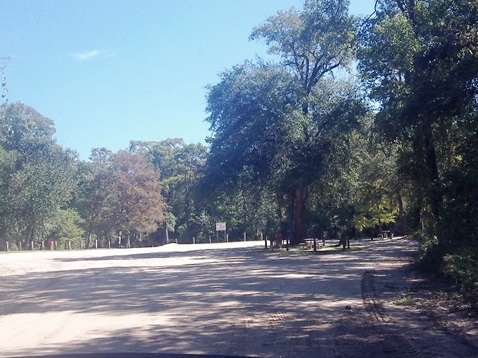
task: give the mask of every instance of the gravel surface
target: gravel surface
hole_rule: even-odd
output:
[[[412,270],[410,257],[416,250],[416,244],[403,238],[383,241],[352,242],[353,246],[363,250],[341,251],[326,251],[327,247],[319,252],[265,250],[261,242],[247,242],[223,244],[180,245],[172,244],[160,248],[10,253],[0,255],[0,356],[102,356],[180,356],[184,355],[286,357],[414,357],[478,357],[477,328],[476,319],[464,309],[459,309],[431,283]]]

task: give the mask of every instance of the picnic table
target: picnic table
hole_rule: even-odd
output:
[[[310,249],[314,248],[314,240],[316,243],[316,248],[320,249],[321,244],[317,238],[306,238],[302,244],[299,244],[299,248],[306,249]],[[323,244],[322,245],[323,247]]]
[[[393,236],[393,233],[389,230],[382,230],[381,233],[382,239],[389,238],[390,240]]]

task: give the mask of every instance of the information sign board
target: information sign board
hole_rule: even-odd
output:
[[[217,222],[216,225],[216,231],[226,231],[226,223],[224,222]]]

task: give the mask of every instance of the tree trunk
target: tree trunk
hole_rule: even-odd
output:
[[[92,236],[92,232],[90,231],[89,231],[86,237],[85,249],[88,249],[90,246],[90,244]]]
[[[436,231],[440,220],[442,203],[441,182],[439,176],[436,154],[432,129],[430,123],[425,123],[424,128],[424,142],[426,173],[428,182],[427,195],[429,202],[433,221],[432,226],[435,232],[434,233],[436,236]]]
[[[398,203],[398,210],[397,227],[396,225],[397,230],[396,234],[400,235],[404,235],[406,230],[405,225],[405,214],[403,201],[401,193],[398,193],[397,199]]]
[[[439,176],[437,160],[432,127],[430,121],[423,120],[419,129],[416,134],[413,146],[414,152],[416,159],[421,166],[415,174],[415,180],[418,187],[422,190],[423,200],[421,213],[422,229],[430,235],[435,235],[439,236],[437,231],[439,226],[442,204],[441,182]]]
[[[292,230],[291,245],[297,245],[305,239],[306,232],[305,211],[306,194],[306,190],[303,186],[298,186],[294,191],[293,197],[292,220]]]
[[[165,243],[168,244],[169,244],[169,238],[168,225],[167,220],[166,218],[165,225]]]

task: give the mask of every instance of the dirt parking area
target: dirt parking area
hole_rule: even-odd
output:
[[[83,354],[92,355],[127,353],[144,354],[174,354],[277,357],[347,357],[416,356],[453,357],[478,356],[477,329],[476,322],[466,311],[442,312],[443,306],[422,278],[411,269],[410,256],[417,250],[414,243],[403,238],[384,241],[361,243],[362,250],[317,254],[295,251],[265,250],[261,242],[247,242],[230,244],[170,245],[157,248],[139,249],[9,253],[0,255],[0,357]]]

